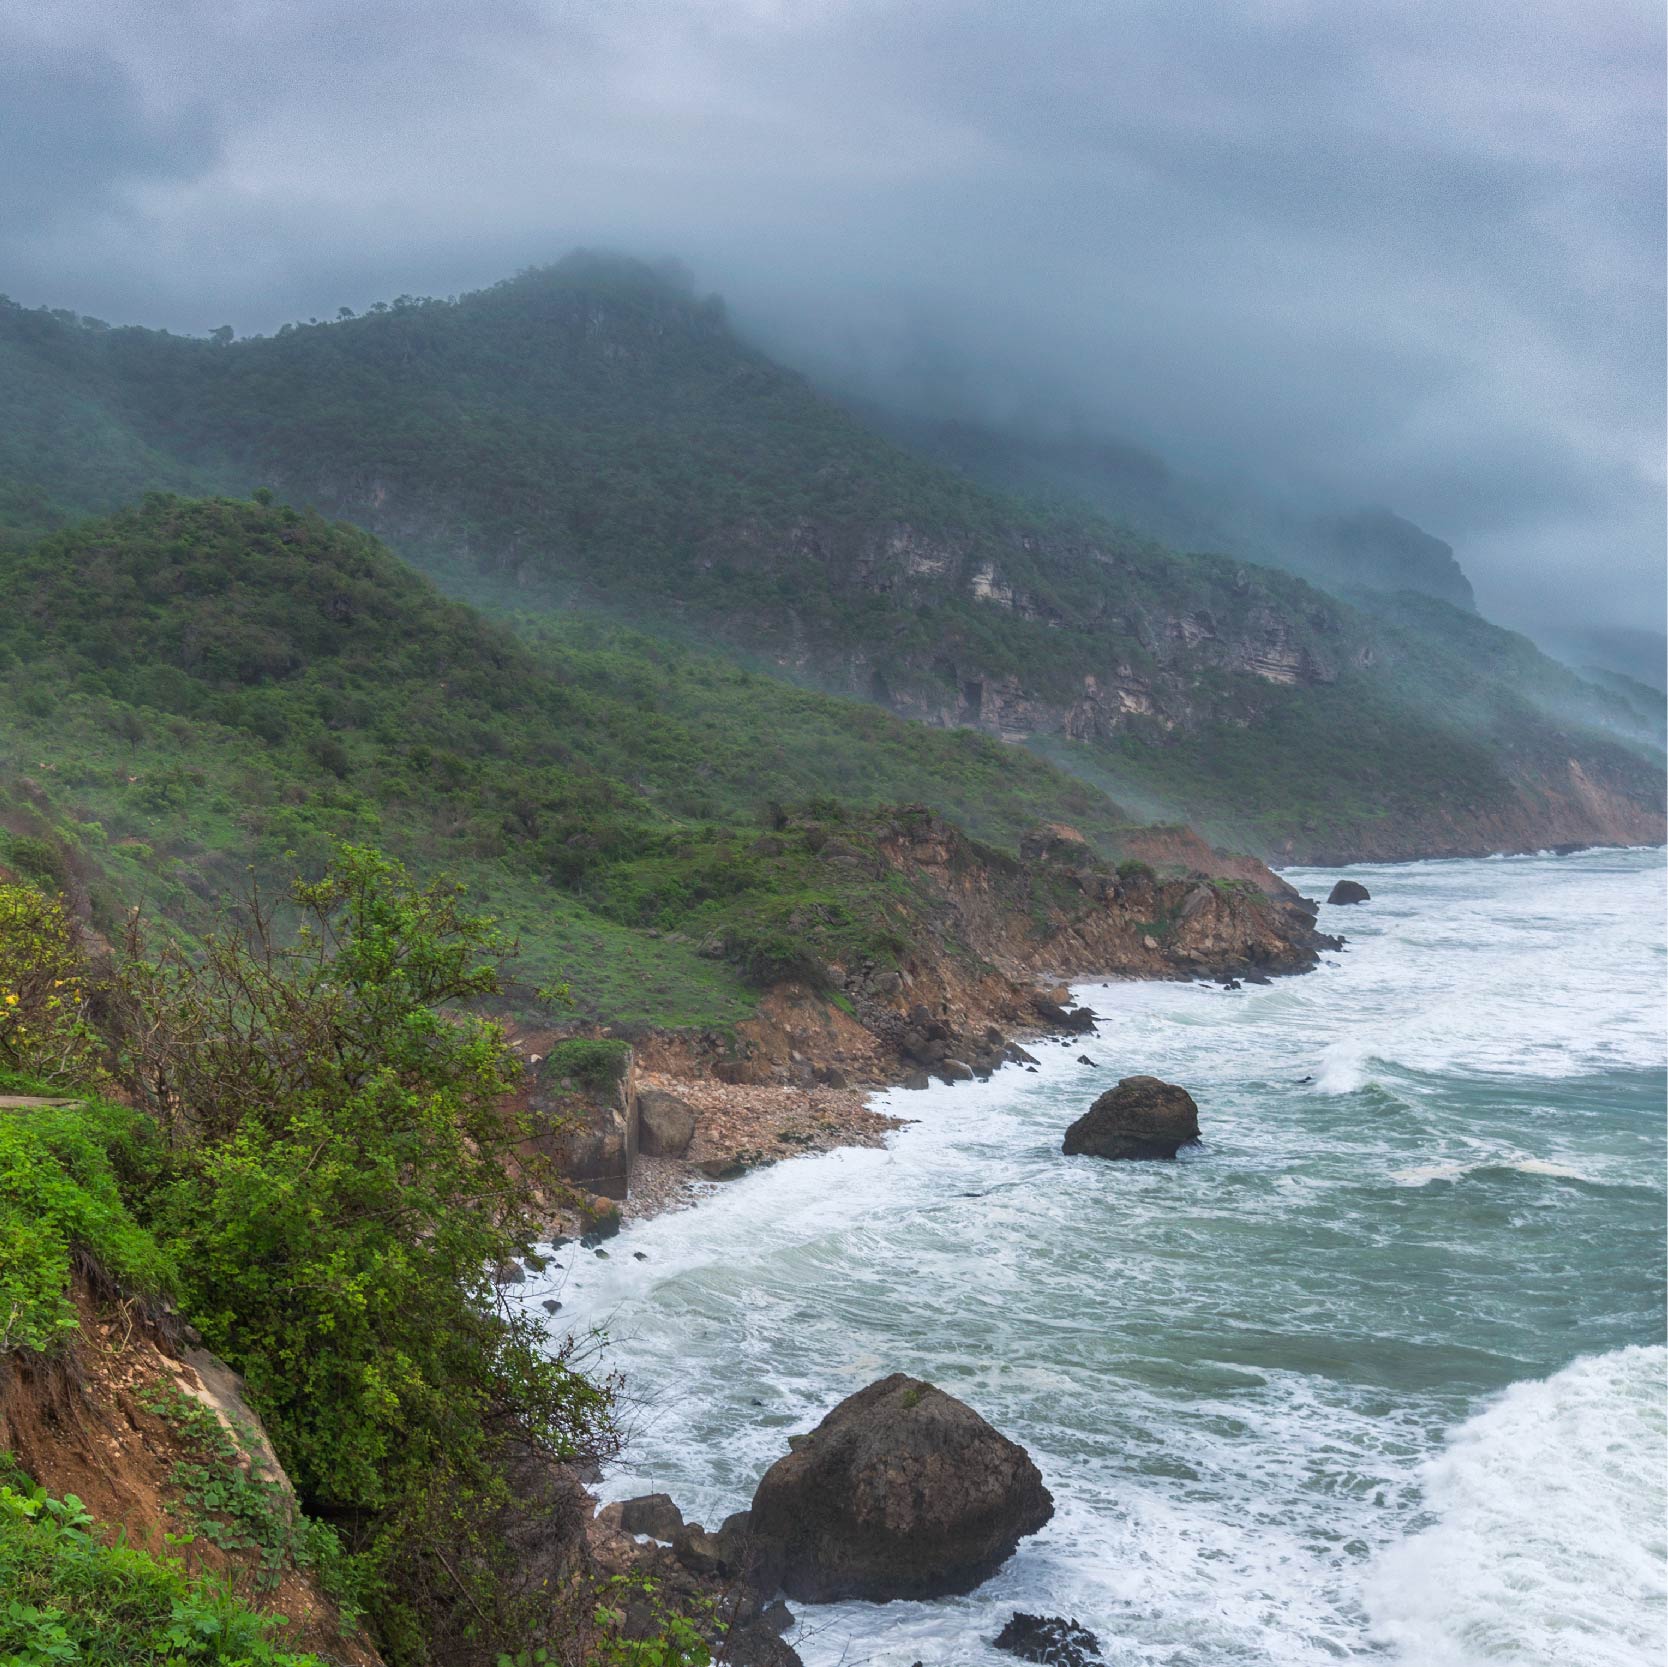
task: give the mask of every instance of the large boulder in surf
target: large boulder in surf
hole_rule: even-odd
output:
[[[1042,1664],[1046,1667],[1089,1667],[1090,1663],[1102,1660],[1098,1638],[1074,1618],[1046,1617],[1016,1611],[993,1642],[996,1648],[1015,1655],[1024,1661]]]
[[[1199,1140],[1198,1108],[1188,1091],[1148,1075],[1125,1078],[1095,1101],[1091,1108],[1067,1130],[1061,1150],[1068,1155],[1087,1155],[1110,1159],[1173,1159],[1181,1147]]]
[[[1053,1515],[1053,1500],[1025,1449],[1000,1434],[973,1409],[930,1384],[898,1372],[839,1402],[812,1433],[791,1440],[792,1451],[766,1471],[755,1494],[750,1520],[756,1579],[804,1601],[922,1599],[970,1591],[993,1573],[1012,1553],[1022,1537],[1038,1531]]]
[[[671,1542],[684,1525],[681,1513],[672,1499],[663,1493],[638,1497],[604,1506],[597,1513],[598,1522],[608,1528],[634,1536],[648,1536],[662,1542]]]
[[[1367,887],[1357,882],[1348,879],[1338,881],[1332,889],[1327,899],[1329,905],[1345,905],[1358,904],[1370,901],[1371,895]]]

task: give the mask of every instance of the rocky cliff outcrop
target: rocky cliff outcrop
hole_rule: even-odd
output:
[[[640,1129],[636,1065],[633,1049],[621,1041],[557,1041],[531,1068],[531,1083],[525,1094],[525,1110],[533,1126],[532,1149],[552,1161],[574,1186],[605,1198],[625,1199],[639,1147]]]
[[[1337,940],[1315,930],[1316,907],[1254,859],[1219,857],[1187,830],[1149,829],[1143,848],[1168,871],[1140,858],[1107,864],[1068,826],[1046,823],[1029,835],[1018,858],[978,845],[948,822],[919,806],[894,808],[840,824],[839,839],[816,839],[831,861],[861,865],[894,902],[889,926],[906,947],[896,955],[831,958],[822,967],[822,989],[791,981],[774,989],[732,1036],[661,1037],[643,1044],[654,1069],[688,1077],[719,1073],[725,1081],[776,1084],[890,1082],[921,1072],[948,1080],[988,1072],[1015,1056],[1014,1039],[1043,1029],[1072,1027],[1037,1007],[1038,987],[1073,978],[1265,978],[1307,970]],[[816,946],[815,922],[806,921],[806,948]]]

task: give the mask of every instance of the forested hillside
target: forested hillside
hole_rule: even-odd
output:
[[[888,440],[738,339],[718,302],[699,298],[676,275],[613,259],[579,257],[455,301],[402,299],[362,317],[288,327],[271,338],[194,340],[10,308],[0,315],[0,477],[10,483],[0,509],[19,540],[77,510],[109,508],[152,486],[245,490],[259,484],[370,528],[450,588],[563,629],[578,608],[668,636],[712,641],[755,668],[875,702],[939,728],[970,728],[1035,746],[1149,814],[1202,821],[1216,837],[1276,857],[1400,856],[1661,836],[1658,718],[1616,687],[1598,689],[1487,623],[1438,602],[1366,614],[1286,573],[1217,555],[1177,555],[1084,512],[1005,497]]]
[[[0,555],[0,864],[68,888],[101,931],[114,936],[129,905],[143,901],[190,934],[255,877],[279,890],[297,870],[318,873],[343,838],[392,850],[422,871],[454,874],[521,935],[524,993],[558,975],[574,986],[577,1016],[674,1024],[728,1023],[747,1011],[757,989],[787,972],[814,973],[819,955],[895,955],[909,928],[911,897],[854,866],[824,859],[810,826],[841,827],[882,802],[924,802],[1011,853],[1039,820],[1068,818],[1109,858],[1121,851],[1126,819],[1103,796],[1035,758],[974,733],[912,726],[873,707],[791,688],[720,660],[595,624],[549,625],[532,645],[437,592],[364,532],[277,504],[150,495],[141,506]]]

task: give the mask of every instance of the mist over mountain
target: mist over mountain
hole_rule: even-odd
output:
[[[900,440],[978,478],[1008,489],[1085,506],[1176,549],[1213,551],[1300,573],[1345,596],[1369,600],[1373,593],[1412,589],[1473,610],[1474,593],[1450,546],[1383,507],[1328,514],[1306,512],[1261,500],[1250,487],[1239,490],[1178,474],[1156,456],[1130,444],[1079,433],[1058,435],[995,430],[959,422],[929,422],[876,408],[870,415]]]
[[[1145,817],[1190,822],[1214,841],[1271,858],[1400,857],[1653,837],[1660,823],[1662,709],[1647,693],[1585,681],[1452,600],[1399,587],[1408,551],[1445,581],[1443,546],[1382,513],[1308,529],[1333,564],[1376,565],[1364,610],[1276,568],[1221,554],[1176,551],[1081,504],[1005,493],[892,441],[738,335],[720,298],[702,295],[679,269],[586,252],[454,300],[399,297],[358,317],[284,328],[271,337],[193,339],[14,306],[0,309],[0,520],[17,538],[153,490],[247,492],[255,483],[368,528],[461,596],[550,618],[588,610],[725,650],[782,678],[877,703],[904,717],[1026,744]]]
[[[405,7],[137,5],[112,14],[53,0],[4,20],[8,123],[3,289],[26,302],[203,333],[227,322],[243,334],[401,293],[456,294],[585,244],[680,256],[771,354],[829,383],[924,417],[1042,436],[1081,432],[1149,450],[1178,473],[1325,516],[1381,504],[1454,547],[1486,613],[1510,625],[1659,626],[1663,613],[1661,11],[1631,0],[1581,6],[1403,0],[1365,12],[1296,6],[1046,4],[632,0],[602,8],[422,0]]]

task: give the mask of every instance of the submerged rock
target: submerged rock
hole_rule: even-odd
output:
[[[1049,1667],[1087,1667],[1087,1663],[1102,1660],[1097,1637],[1074,1618],[1069,1621],[1060,1617],[1043,1617],[1016,1611],[994,1641],[994,1646],[1029,1662],[1042,1663]]]
[[[754,1497],[750,1525],[755,1576],[766,1589],[778,1585],[792,1598],[821,1602],[853,1597],[879,1601],[927,1598],[969,1591],[993,1573],[1014,1550],[1020,1538],[1039,1530],[1053,1515],[1053,1501],[1029,1455],[963,1403],[924,1381],[894,1374],[839,1403],[811,1434],[793,1439],[791,1452],[767,1470]]]
[[[1365,886],[1352,880],[1340,880],[1334,886],[1327,899],[1329,905],[1344,905],[1364,903],[1370,900],[1371,894]]]
[[[1069,1127],[1061,1148],[1066,1155],[1087,1155],[1111,1159],[1172,1159],[1181,1147],[1199,1141],[1198,1108],[1188,1091],[1147,1075],[1125,1078],[1095,1101],[1091,1109]]]

